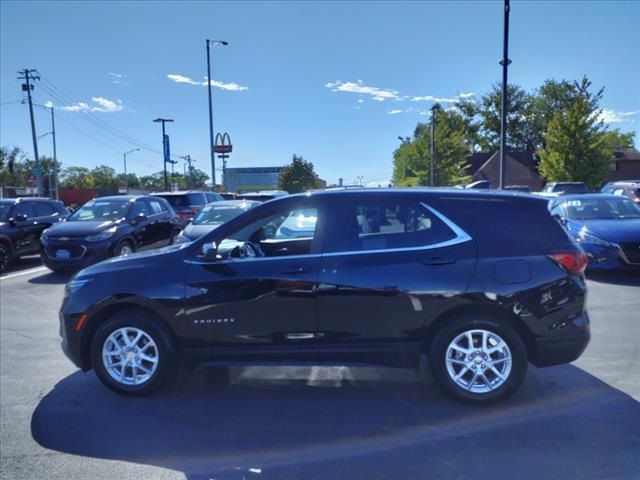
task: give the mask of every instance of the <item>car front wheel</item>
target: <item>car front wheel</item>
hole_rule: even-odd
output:
[[[11,259],[11,253],[8,247],[4,243],[0,243],[0,273],[4,273],[10,265]]]
[[[173,359],[175,355],[171,339],[162,325],[149,316],[137,311],[124,311],[116,314],[99,327],[92,342],[91,349],[92,364],[98,377],[106,386],[120,394],[131,395],[146,395],[161,387],[169,378],[174,364]]]
[[[440,331],[434,339],[430,353],[430,362],[434,378],[444,390],[455,398],[470,403],[485,404],[502,400],[515,392],[523,381],[527,366],[526,349],[522,340],[516,331],[506,323],[489,318],[472,318],[457,319]]]

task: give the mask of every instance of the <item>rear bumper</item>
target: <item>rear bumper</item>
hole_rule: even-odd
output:
[[[552,337],[537,338],[532,348],[530,361],[538,367],[543,367],[561,364],[569,363],[577,359],[585,350],[591,338],[589,327],[587,326],[578,334],[565,335]]]

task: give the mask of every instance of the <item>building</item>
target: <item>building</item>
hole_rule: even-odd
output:
[[[242,192],[279,189],[279,181],[281,173],[288,167],[281,166],[279,167],[259,167],[237,168],[227,168],[225,174],[225,183],[226,191],[240,193]]]
[[[506,153],[505,158],[505,186],[514,185],[526,185],[530,187],[532,191],[537,191],[541,189],[544,183],[544,179],[538,174],[536,158],[532,152],[520,151],[511,151]],[[485,180],[491,182],[491,188],[495,189],[499,188],[500,155],[499,151],[492,154],[484,152],[475,153],[467,157],[466,161],[469,165],[465,173],[471,176],[470,182]]]
[[[640,152],[636,149],[632,149],[630,150],[616,150],[614,153],[614,161],[612,164],[609,172],[608,181],[631,180],[640,180]]]

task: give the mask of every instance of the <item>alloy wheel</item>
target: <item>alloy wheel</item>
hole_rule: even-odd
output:
[[[491,331],[480,329],[474,329],[465,331],[457,335],[449,344],[446,351],[446,369],[451,380],[459,387],[472,393],[484,394],[496,390],[507,382],[512,369],[512,354],[506,342],[498,335]]]
[[[141,329],[133,327],[123,327],[112,332],[103,343],[102,356],[103,365],[108,374],[119,384],[132,386],[141,385],[149,381],[153,376],[157,369],[159,361],[159,350],[151,336]]]

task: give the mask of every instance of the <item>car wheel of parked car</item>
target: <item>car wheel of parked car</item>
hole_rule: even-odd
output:
[[[115,257],[127,255],[134,253],[135,251],[133,244],[128,240],[124,240],[118,244],[114,250],[114,255]]]
[[[131,395],[146,395],[161,387],[169,378],[174,367],[175,353],[171,338],[164,327],[143,312],[134,310],[118,312],[97,329],[91,347],[92,365],[97,375],[106,386],[120,394]]]
[[[430,364],[434,378],[445,391],[456,399],[475,404],[487,404],[503,399],[515,392],[524,379],[527,367],[527,358],[525,345],[517,332],[505,322],[486,317],[464,317],[455,320],[444,327],[434,338],[430,351]]]
[[[0,273],[4,273],[8,268],[10,264],[11,258],[11,253],[7,245],[3,243],[0,243]]]

